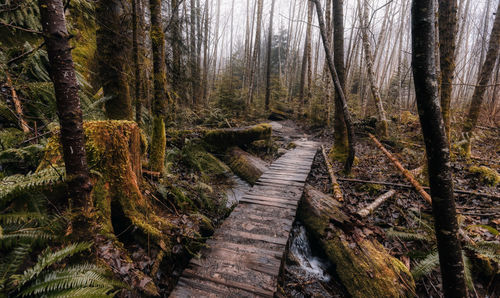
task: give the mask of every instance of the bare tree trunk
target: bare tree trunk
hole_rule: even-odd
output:
[[[333,0],[334,42],[334,58],[335,68],[337,72],[342,90],[346,90],[344,56],[344,45],[343,4],[343,0]],[[339,93],[336,91],[335,98],[335,107],[334,130],[334,146],[336,153],[342,154],[342,155],[348,152],[348,143],[347,130],[343,114],[343,104]]]
[[[203,89],[203,102],[207,104],[208,98],[208,87],[209,89],[208,83],[209,61],[209,33],[209,1],[205,1],[204,22],[204,39],[203,44],[204,42],[203,67],[203,77],[202,81]]]
[[[132,45],[133,49],[134,79],[135,91],[135,97],[134,99],[136,111],[136,115],[135,120],[140,125],[142,121],[142,110],[141,87],[142,86],[141,79],[141,65],[139,61],[140,56],[139,49],[138,41],[139,37],[138,35],[140,21],[139,20],[140,17],[142,21],[142,12],[138,7],[138,0],[132,0],[132,17],[133,39]]]
[[[445,297],[467,297],[467,292],[465,284],[461,245],[458,235],[459,230],[457,220],[453,190],[452,171],[450,165],[450,157],[445,129],[438,98],[438,83],[436,79],[435,46],[435,28],[433,0],[414,0],[412,7],[412,46],[413,70],[420,121],[425,142],[428,162],[429,180],[430,184],[436,236],[437,240],[444,294]]]
[[[175,95],[177,101],[182,93],[181,70],[182,65],[181,58],[181,46],[182,40],[180,20],[179,13],[179,8],[182,0],[171,0],[171,22],[170,26],[171,34],[172,60],[172,72],[170,77],[171,79],[171,85]]]
[[[322,12],[321,7],[319,0],[309,0],[315,4],[318,18],[319,25],[325,52],[325,57],[327,60],[331,75],[334,86],[336,91],[339,95],[343,105],[343,114],[347,128],[348,133],[349,149],[348,157],[345,163],[345,172],[350,173],[354,161],[355,153],[355,139],[354,131],[347,104],[347,101],[344,95],[344,91],[340,82],[333,60],[331,56],[331,51],[328,45],[328,39],[326,33],[325,25]]]
[[[253,102],[254,92],[254,88],[255,74],[260,54],[261,33],[263,8],[263,0],[257,0],[257,15],[254,47],[252,59],[250,67],[249,86],[249,92],[247,100],[247,105],[249,105]]]
[[[363,12],[359,8],[359,15],[361,26],[361,30],[362,36],[365,55],[365,59],[367,67],[367,75],[369,80],[371,92],[374,99],[378,114],[380,123],[378,131],[382,136],[387,137],[388,135],[388,125],[385,112],[379,90],[378,86],[376,85],[376,81],[374,71],[373,58],[370,46],[369,33],[368,2],[365,0],[364,5]],[[361,8],[361,2],[362,1],[358,0],[358,4]]]
[[[268,33],[267,54],[266,77],[266,83],[265,104],[265,108],[267,112],[269,109],[271,93],[271,51],[272,47],[273,31],[273,22],[274,10],[275,0],[272,0],[271,4],[271,8],[269,26]]]
[[[190,45],[191,73],[192,97],[192,104],[195,105],[198,103],[199,89],[199,80],[200,82],[199,73],[199,69],[197,52],[197,44],[196,21],[197,10],[196,7],[196,0],[190,0],[191,7],[190,16],[190,28],[191,32]]]
[[[112,119],[132,119],[132,107],[127,76],[129,41],[128,35],[129,25],[127,13],[124,4],[121,0],[98,0],[96,8],[96,17],[98,21],[99,27],[97,31],[97,40],[99,67],[99,76],[102,84],[104,95],[109,98],[105,103],[105,109],[107,118]]]
[[[498,56],[500,45],[500,4],[499,2],[496,14],[495,20],[490,37],[488,51],[476,86],[474,91],[467,118],[464,124],[463,131],[463,135],[465,136],[466,140],[464,147],[466,155],[470,156],[471,150],[471,135],[476,126],[483,101],[484,95],[488,84],[492,76],[493,69]]]
[[[306,35],[303,54],[301,72],[300,78],[299,93],[299,100],[301,107],[305,107],[305,90],[306,78],[308,70],[308,65],[310,60],[311,50],[311,37],[312,25],[313,7],[313,3],[309,1],[308,5],[307,22]]]
[[[453,81],[455,69],[455,56],[457,23],[457,0],[439,0],[439,43],[440,61],[441,77],[440,81],[441,85],[440,91],[441,95],[441,108],[448,140],[450,141],[451,133],[451,120],[450,109],[453,86]]]
[[[38,0],[40,10],[44,36],[51,68],[51,78],[54,84],[55,94],[60,125],[60,134],[67,179],[71,198],[73,199],[76,207],[88,211],[91,206],[89,197],[92,187],[90,181],[85,148],[85,139],[83,127],[82,113],[78,93],[78,87],[69,40],[70,36],[67,30],[63,4],[61,0]]]
[[[219,34],[220,14],[221,0],[217,0],[216,17],[215,31],[214,40],[214,44],[213,65],[213,70],[212,87],[215,87],[217,68],[218,56]]]
[[[162,11],[161,0],[150,0],[151,22],[151,27],[150,32],[151,36],[153,59],[153,73],[154,89],[153,112],[153,132],[151,146],[150,163],[150,167],[152,171],[163,173],[164,168],[166,141],[165,129],[166,99],[166,80],[165,57],[165,40],[162,28]]]

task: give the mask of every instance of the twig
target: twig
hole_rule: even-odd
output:
[[[410,189],[414,189],[414,186],[410,185],[395,183],[379,181],[363,180],[359,179],[347,178],[345,178],[340,177],[336,180],[341,181],[358,183],[371,184],[385,185],[388,186],[397,187]],[[470,191],[456,189],[452,190],[456,193],[461,194],[473,195],[482,197],[486,197],[496,199],[500,199],[500,195],[489,194]],[[431,188],[427,187],[421,187],[425,190],[429,190]]]
[[[357,212],[361,217],[365,217],[369,215],[370,214],[381,205],[388,199],[392,197],[396,192],[395,190],[391,190],[387,192],[378,197],[375,201],[368,205],[368,206]]]
[[[420,195],[430,204],[432,205],[432,200],[430,196],[424,189],[421,185],[413,176],[409,171],[405,169],[397,159],[380,143],[376,137],[369,133],[369,137],[374,141],[378,148],[382,150],[383,152],[392,162],[403,174],[415,188]]]
[[[333,168],[328,159],[324,146],[322,145],[321,147],[324,160],[328,170],[331,182],[332,182],[332,187],[334,198],[338,201],[342,202],[344,200],[343,197],[342,192],[335,176]]]

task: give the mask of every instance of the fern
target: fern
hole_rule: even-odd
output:
[[[399,238],[405,240],[414,240],[425,241],[429,242],[433,240],[432,236],[426,234],[414,232],[412,232],[396,231],[392,229],[391,229],[386,232],[386,233],[388,237],[393,238]]]
[[[422,260],[418,262],[415,266],[415,267],[411,272],[415,280],[416,279],[417,280],[426,275],[430,274],[439,264],[439,260],[438,251],[434,250]]]

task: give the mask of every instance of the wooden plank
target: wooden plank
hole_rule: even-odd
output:
[[[268,201],[252,199],[241,198],[239,203],[255,204],[267,206],[272,206],[276,207],[285,208],[289,209],[294,210],[296,209],[294,205],[285,204]]]
[[[261,185],[261,184],[276,185],[276,184],[281,185],[286,185],[297,186],[301,187],[304,186],[304,183],[300,182],[290,181],[274,178],[261,178],[263,179],[259,179],[256,184]]]
[[[270,196],[255,194],[248,193],[242,197],[247,198],[249,198],[261,200],[267,200],[285,203],[290,203],[294,204],[298,202],[298,199],[289,197],[285,195],[281,196]]]

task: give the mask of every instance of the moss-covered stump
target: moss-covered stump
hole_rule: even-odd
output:
[[[370,237],[365,228],[359,226],[340,209],[340,204],[332,198],[311,187],[307,186],[299,211],[299,217],[324,250],[327,256],[335,266],[338,277],[352,297],[415,297],[415,284],[410,272],[400,261],[388,254],[384,248],[377,240]]]
[[[494,187],[500,184],[500,174],[495,170],[491,168],[484,166],[473,166],[469,168],[469,172],[478,177],[479,181],[485,185]]]
[[[98,256],[112,268],[114,272],[132,285],[137,290],[148,295],[157,295],[158,291],[154,283],[136,268],[117,236],[128,231],[134,231],[134,236],[144,239],[149,239],[165,253],[169,254],[171,250],[169,238],[176,227],[167,220],[156,215],[154,206],[147,197],[143,196],[139,187],[142,179],[141,168],[141,148],[146,147],[141,145],[141,132],[136,123],[131,121],[96,121],[84,123],[84,128],[86,140],[86,149],[89,166],[95,174],[93,178],[92,205],[94,209],[90,216],[93,222]],[[49,162],[53,165],[63,165],[59,136],[50,138],[46,149],[44,162],[39,166],[39,170],[50,167]],[[115,266],[115,259],[120,261],[122,266]],[[108,254],[115,254],[118,256],[110,258]],[[108,248],[103,250],[102,245]]]
[[[259,178],[267,169],[267,165],[264,161],[257,157],[248,153],[237,147],[232,147],[227,151],[226,155],[226,159],[232,171],[241,178],[249,183],[253,185]]]

